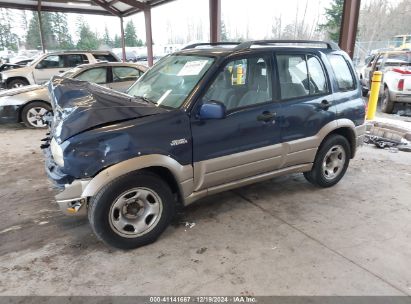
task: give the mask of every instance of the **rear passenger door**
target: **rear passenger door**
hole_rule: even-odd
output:
[[[279,129],[276,123],[276,115],[278,104],[273,102],[272,87],[273,78],[272,67],[272,58],[271,53],[237,58],[227,62],[217,75],[198,104],[197,110],[201,103],[209,101],[217,101],[223,103],[227,110],[225,118],[219,119],[201,120],[196,114],[192,115],[192,129],[195,191],[205,189],[244,178],[275,170],[281,162],[281,150]]]
[[[336,109],[329,79],[327,75],[325,67],[320,56],[314,53],[298,52],[292,54],[288,53],[276,53],[276,58],[278,78],[279,96],[281,103],[281,107],[278,114],[278,121],[281,131],[281,140],[283,144],[285,156],[283,160],[282,168],[300,164],[312,162],[315,156],[318,144],[314,137],[326,124],[334,120],[336,116]]]

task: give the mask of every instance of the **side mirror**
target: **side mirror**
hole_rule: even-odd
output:
[[[211,100],[203,104],[202,105],[200,109],[199,116],[200,119],[220,119],[225,118],[226,112],[226,108],[224,104],[220,102]]]

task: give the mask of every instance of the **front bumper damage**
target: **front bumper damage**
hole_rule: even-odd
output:
[[[41,140],[44,142],[41,147],[45,157],[45,167],[47,175],[55,188],[62,190],[60,193],[55,196],[56,201],[62,211],[67,215],[74,215],[79,216],[87,214],[88,197],[82,197],[83,191],[91,179],[76,179],[64,173],[60,167],[55,163],[50,148],[50,137],[47,137]]]
[[[66,184],[63,191],[55,196],[56,201],[60,208],[66,215],[70,215],[83,216],[87,214],[88,197],[82,197],[82,194],[85,188],[88,184],[90,180],[75,180],[70,184]]]

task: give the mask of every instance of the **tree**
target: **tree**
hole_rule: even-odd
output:
[[[55,37],[56,45],[55,49],[66,50],[70,50],[74,48],[74,46],[71,35],[70,36],[68,25],[67,18],[66,14],[62,13],[51,13],[50,15],[50,19],[54,37]]]
[[[18,36],[14,33],[11,25],[11,21],[9,17],[10,13],[8,9],[1,9],[1,17],[3,21],[0,24],[0,50],[8,49],[9,50],[17,51],[18,47]]]
[[[125,30],[125,42],[126,46],[133,47],[139,46],[143,46],[142,40],[137,38],[136,30],[134,24],[132,20],[129,20],[126,25]]]
[[[78,20],[78,34],[80,38],[79,39],[77,43],[77,49],[86,50],[94,50],[99,48],[100,44],[100,42],[96,34],[96,33],[93,32],[88,24],[84,19],[85,18],[80,17]]]
[[[111,39],[107,26],[105,26],[105,30],[103,36],[102,43],[106,46],[110,48],[112,48],[114,45],[114,41]]]
[[[116,34],[114,38],[113,45],[114,48],[120,48],[122,47],[121,38],[120,36]]]
[[[39,21],[37,13],[34,13],[32,17],[29,22],[27,35],[26,36],[26,49],[41,49],[41,41],[40,32]],[[57,44],[56,39],[53,33],[53,24],[52,20],[51,13],[45,12],[41,13],[42,22],[42,26],[45,44],[46,49],[55,49]]]
[[[226,27],[226,26],[223,20],[221,22],[221,41],[229,41],[230,39],[228,35],[228,33]]]
[[[329,36],[330,39],[336,42],[340,41],[339,40],[342,17],[343,10],[344,0],[333,0],[332,4],[331,2],[331,7],[325,9],[325,11],[326,23],[322,24],[319,25],[319,30],[326,31]]]

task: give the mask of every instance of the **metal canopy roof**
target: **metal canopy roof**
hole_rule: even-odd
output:
[[[173,1],[174,0],[0,0],[0,8],[22,9],[35,11],[42,10],[40,11],[75,13],[84,14],[109,15],[114,15],[120,17],[125,17],[165,3]]]

